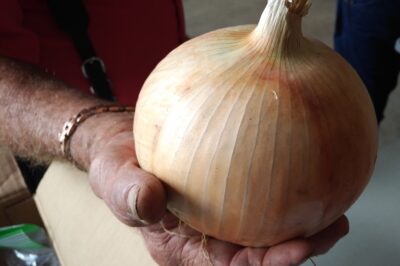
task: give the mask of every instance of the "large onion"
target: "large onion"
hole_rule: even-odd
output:
[[[301,30],[301,17],[307,13],[309,5],[308,0],[270,0],[257,26],[241,26],[217,30],[189,41],[170,53],[156,68],[145,83],[138,100],[134,126],[135,144],[140,166],[158,177],[166,184],[169,194],[168,208],[183,221],[203,233],[224,240],[244,245],[257,247],[272,245],[290,238],[309,236],[325,228],[346,211],[361,193],[367,184],[373,170],[377,149],[377,124],[370,99],[362,82],[353,69],[337,54],[321,42],[303,37]]]

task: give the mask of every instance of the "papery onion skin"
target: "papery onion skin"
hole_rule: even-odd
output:
[[[300,14],[306,13],[304,6],[297,12],[288,12],[283,0],[270,0],[258,27],[242,26],[218,30],[190,40],[172,52],[157,66],[144,85],[137,104],[134,122],[135,146],[140,166],[160,178],[166,185],[169,197],[168,208],[183,221],[199,231],[216,238],[246,246],[265,247],[296,237],[307,237],[327,227],[346,211],[362,193],[373,171],[377,150],[377,123],[371,101],[362,82],[351,66],[330,48],[318,41],[305,38],[301,35]],[[303,0],[292,0],[296,3],[309,3]]]

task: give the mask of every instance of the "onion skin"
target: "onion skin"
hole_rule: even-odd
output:
[[[258,26],[240,26],[218,30],[188,41],[170,53],[156,68],[146,81],[140,94],[136,109],[134,126],[135,146],[140,166],[160,178],[166,185],[169,197],[168,208],[183,221],[199,231],[216,238],[245,246],[258,247],[270,246],[295,237],[306,237],[321,231],[336,220],[355,202],[366,186],[372,174],[376,158],[378,128],[372,103],[362,82],[350,65],[330,48],[318,41],[303,37],[301,31],[301,16],[306,14],[307,5],[297,5],[298,10],[290,11],[282,0],[270,0]],[[302,0],[293,0],[298,4],[309,2]]]

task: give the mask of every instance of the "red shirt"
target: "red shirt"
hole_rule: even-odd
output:
[[[124,104],[134,105],[140,89],[146,78],[159,61],[170,51],[184,41],[185,36],[181,2],[177,0],[84,0],[90,19],[89,34],[98,55],[105,63],[108,75],[113,85],[113,92],[118,101]],[[35,64],[72,86],[89,92],[90,83],[81,74],[81,62],[72,42],[67,35],[58,29],[49,11],[45,0],[2,0],[0,4],[0,55],[7,56]]]

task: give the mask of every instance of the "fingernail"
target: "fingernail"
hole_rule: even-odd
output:
[[[139,186],[133,186],[130,190],[128,195],[127,202],[130,209],[132,218],[137,221],[138,221],[144,225],[148,225],[149,223],[141,218],[138,212],[137,207],[138,196],[140,192],[140,190]]]

